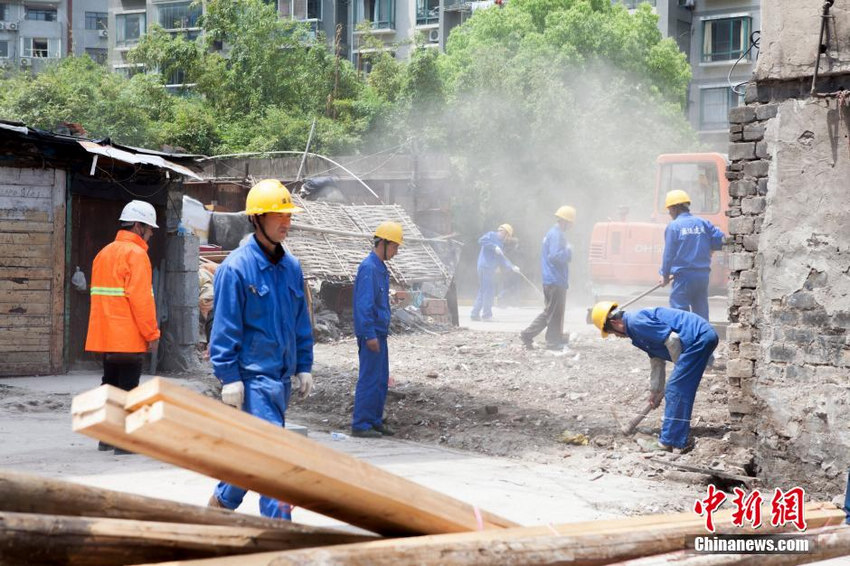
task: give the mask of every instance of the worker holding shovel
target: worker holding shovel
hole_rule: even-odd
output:
[[[657,440],[640,444],[646,451],[668,451],[687,448],[690,429],[690,421],[696,393],[709,359],[718,343],[718,337],[712,326],[699,315],[686,311],[662,307],[641,310],[633,313],[626,312],[617,308],[617,303],[607,301],[597,303],[592,310],[591,317],[594,324],[601,332],[603,339],[611,333],[620,338],[630,338],[633,345],[650,355],[651,372],[650,404],[656,408],[664,398],[665,402],[665,411],[660,435]],[[672,361],[674,365],[673,373],[665,384],[665,361]]]
[[[492,320],[492,307],[495,295],[496,273],[499,268],[510,270],[516,273],[520,273],[520,269],[508,260],[504,253],[503,247],[506,240],[512,237],[514,232],[512,226],[508,224],[501,224],[496,231],[491,231],[486,233],[479,238],[478,242],[481,247],[477,263],[479,282],[479,287],[477,295],[470,317],[474,321],[487,321]]]

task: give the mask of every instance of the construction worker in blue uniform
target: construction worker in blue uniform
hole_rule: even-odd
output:
[[[665,229],[665,244],[659,282],[666,286],[672,278],[673,283],[669,301],[671,308],[691,311],[709,321],[708,290],[712,252],[721,249],[724,241],[724,234],[708,220],[692,215],[689,210],[691,201],[688,194],[681,190],[672,190],[666,194],[665,205],[673,221]]]
[[[541,262],[544,297],[544,309],[519,336],[526,348],[532,348],[534,338],[546,327],[546,348],[552,350],[562,350],[565,344],[563,333],[563,323],[566,295],[569,277],[569,265],[572,255],[572,250],[566,239],[566,231],[575,223],[576,211],[572,206],[561,206],[555,214],[557,220],[547,233],[542,244]]]
[[[403,242],[403,230],[401,224],[394,222],[384,222],[378,226],[374,233],[372,250],[359,266],[354,287],[353,308],[355,332],[358,344],[359,364],[359,375],[355,391],[352,421],[352,437],[379,438],[383,436],[391,436],[395,433],[382,421],[389,379],[389,367],[387,337],[389,333],[391,314],[389,299],[389,272],[384,264],[395,256]]]
[[[657,441],[642,443],[644,449],[650,451],[668,451],[687,448],[690,429],[690,421],[697,389],[709,360],[718,343],[718,336],[712,326],[702,317],[687,311],[662,307],[646,309],[631,313],[617,309],[617,303],[606,301],[595,304],[590,317],[605,339],[611,333],[621,338],[630,338],[633,345],[649,355],[651,369],[649,402],[656,408],[664,398],[665,408],[661,432]],[[672,361],[675,367],[670,377],[666,380],[666,361]]]
[[[520,268],[512,264],[505,255],[503,249],[504,243],[508,238],[512,237],[514,232],[512,226],[508,224],[501,224],[497,231],[490,231],[481,236],[478,241],[480,248],[477,265],[479,284],[478,293],[471,314],[471,321],[492,320],[492,307],[494,299],[496,283],[496,272],[500,267],[520,274]]]
[[[297,390],[301,398],[306,398],[312,389],[313,337],[300,262],[281,247],[291,225],[291,215],[303,211],[293,204],[288,190],[277,180],[267,179],[255,184],[247,194],[246,211],[255,230],[254,235],[228,256],[217,270],[214,281],[214,319],[209,342],[210,358],[215,376],[221,381],[223,402],[281,427],[285,426],[285,413],[293,390]],[[220,482],[210,500],[209,506],[234,510],[240,505],[246,492],[243,488]],[[259,498],[262,516],[291,520],[291,506],[263,495]]]

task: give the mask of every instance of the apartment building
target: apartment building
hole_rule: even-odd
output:
[[[0,67],[7,69],[23,69],[38,72],[51,61],[71,54],[80,55],[87,54],[97,61],[104,61],[108,43],[108,32],[105,19],[107,0],[48,1],[44,0],[0,1]]]

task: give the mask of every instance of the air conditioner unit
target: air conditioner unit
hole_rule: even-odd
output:
[[[21,57],[20,62],[21,67],[27,67],[31,66],[32,62],[29,58],[22,58]]]
[[[100,30],[98,30],[98,36],[101,38],[107,38],[108,36],[108,30],[104,29]]]
[[[8,30],[15,31],[18,29],[18,24],[16,23],[7,23],[6,25],[6,29]]]
[[[435,43],[439,42],[440,36],[439,29],[431,29],[428,33],[428,37],[429,41]]]

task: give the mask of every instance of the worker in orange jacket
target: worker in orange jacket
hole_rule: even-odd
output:
[[[145,352],[156,350],[160,337],[152,288],[152,271],[148,253],[148,242],[157,226],[155,209],[151,204],[134,199],[123,208],[120,218],[121,226],[114,241],[103,248],[96,256],[93,265],[91,283],[91,307],[85,351],[103,353],[103,383],[128,391],[138,386]],[[113,450],[117,454],[128,453],[101,442],[98,450]]]

